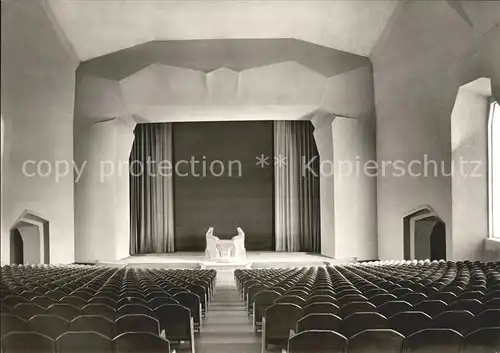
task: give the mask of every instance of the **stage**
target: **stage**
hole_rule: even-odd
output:
[[[126,267],[173,268],[192,268],[221,269],[256,268],[284,268],[310,266],[322,266],[332,264],[342,264],[356,262],[355,258],[343,259],[335,259],[318,254],[295,252],[270,252],[247,252],[246,260],[230,261],[205,261],[205,254],[193,252],[180,252],[161,254],[149,254],[133,255],[112,263],[106,262],[99,262],[95,265],[102,265]]]

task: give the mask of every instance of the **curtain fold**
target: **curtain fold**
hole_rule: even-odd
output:
[[[165,253],[174,251],[174,232],[172,150],[172,126],[169,122],[159,124],[138,124],[134,132],[135,138],[130,158],[130,201],[131,229],[130,254],[149,253]]]
[[[317,148],[314,140],[312,124],[308,121],[274,121],[275,200],[275,223],[276,251],[293,252],[321,252],[319,187],[319,162]]]

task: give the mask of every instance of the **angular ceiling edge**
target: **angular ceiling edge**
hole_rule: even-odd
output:
[[[211,39],[204,40],[154,41],[142,44],[94,59],[81,63],[78,68],[79,72],[91,73],[95,75],[110,79],[120,80],[154,63],[163,64],[206,72],[210,72],[224,67],[234,71],[241,71],[256,67],[288,61],[294,61],[324,76],[329,77],[371,64],[370,59],[365,57],[321,46],[316,44],[294,39]]]
[[[66,50],[72,61],[75,64],[75,68],[81,62],[73,45],[60,25],[52,9],[47,0],[42,0],[41,4],[53,28],[60,40],[63,46]],[[3,0],[2,1],[3,6]]]
[[[462,1],[458,0],[447,0],[448,5],[453,8],[462,19],[472,28],[474,28],[474,25],[464,8],[463,5]]]

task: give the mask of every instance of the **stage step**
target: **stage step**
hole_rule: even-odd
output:
[[[226,263],[222,262],[220,263],[206,263],[200,264],[201,268],[214,270],[221,271],[233,271],[237,269],[242,269],[251,268],[252,264],[253,263]]]

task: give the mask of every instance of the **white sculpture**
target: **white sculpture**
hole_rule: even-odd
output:
[[[214,259],[219,259],[221,258],[221,254],[220,239],[217,237],[213,235],[214,228],[210,227],[207,232],[206,235],[206,245],[205,256],[207,260]]]
[[[244,260],[246,258],[245,239],[245,234],[241,228],[237,226],[237,230],[238,234],[232,238],[233,244],[233,248],[231,252],[233,258]]]

